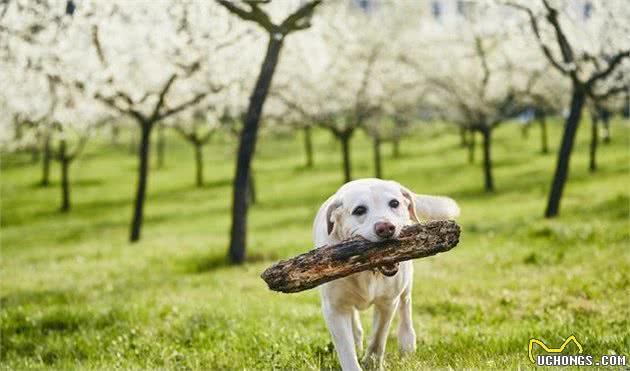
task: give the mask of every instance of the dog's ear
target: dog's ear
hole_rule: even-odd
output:
[[[326,213],[327,232],[329,236],[332,232],[334,228],[334,222],[332,219],[332,213],[343,204],[338,200],[333,199],[328,206],[326,212]]]
[[[416,212],[416,207],[415,194],[405,187],[401,185],[400,188],[402,194],[405,199],[407,199],[408,203],[407,207],[408,209],[409,215],[411,220],[417,223],[421,222],[420,221]]]

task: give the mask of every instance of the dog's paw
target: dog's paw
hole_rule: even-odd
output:
[[[361,365],[364,370],[368,370],[372,371],[381,370],[382,368],[382,357],[378,357],[378,356],[372,353],[367,353],[361,362]]]
[[[398,334],[399,350],[402,356],[409,355],[415,353],[416,349],[416,337],[415,332],[412,327],[408,329],[401,329]]]

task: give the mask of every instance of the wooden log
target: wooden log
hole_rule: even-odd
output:
[[[335,245],[320,247],[287,260],[281,261],[269,267],[261,274],[261,278],[266,282],[271,290],[289,293],[299,292],[316,287],[324,283],[362,271],[378,269],[384,266],[391,266],[403,261],[431,256],[451,249],[459,243],[460,227],[453,221],[434,221],[405,227],[397,239],[371,242],[361,238],[355,238]]]

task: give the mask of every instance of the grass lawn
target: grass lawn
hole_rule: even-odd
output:
[[[132,245],[127,242],[137,160],[123,148],[114,148],[104,141],[94,141],[71,168],[73,209],[69,214],[59,214],[58,164],[54,165],[53,185],[46,189],[37,186],[40,169],[21,156],[2,156],[2,256],[0,277],[1,369],[335,369],[339,366],[320,312],[318,290],[289,295],[270,292],[258,275],[270,262],[311,248],[311,222],[319,206],[340,184],[342,177],[338,146],[326,132],[316,133],[315,169],[303,169],[302,137],[261,137],[254,166],[259,201],[249,213],[249,264],[235,267],[224,264],[229,228],[234,145],[221,141],[206,148],[206,188],[194,188],[193,150],[175,137],[169,137],[165,169],[151,169],[142,241]],[[550,125],[552,154],[540,154],[537,126],[525,140],[516,125],[505,125],[494,131],[495,195],[482,192],[481,152],[472,166],[454,128],[420,128],[401,144],[403,158],[393,160],[385,149],[384,173],[419,193],[451,195],[461,204],[463,232],[460,245],[449,253],[415,262],[414,319],[419,348],[414,357],[399,359],[395,331],[390,335],[385,362],[386,369],[515,369],[532,367],[527,354],[528,340],[534,336],[554,348],[574,334],[589,355],[630,354],[630,162],[628,121],[614,121],[612,143],[600,146],[598,173],[588,173],[588,122],[581,127],[559,218],[545,221],[542,217],[560,136],[560,123]],[[372,176],[371,145],[361,134],[351,142],[355,178]],[[364,328],[369,335],[370,311],[363,314]]]

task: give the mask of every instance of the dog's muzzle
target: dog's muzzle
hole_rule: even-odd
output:
[[[389,264],[385,264],[376,268],[382,274],[388,277],[392,277],[397,274],[397,273],[399,269],[399,263],[391,263]],[[395,232],[394,228],[393,231],[389,236],[385,237],[379,236],[380,237],[379,241],[390,240],[388,239],[396,238],[399,234]],[[391,223],[386,223],[389,224]]]

